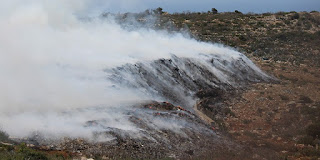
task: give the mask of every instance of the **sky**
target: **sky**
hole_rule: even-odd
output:
[[[250,12],[261,13],[269,12],[288,11],[314,11],[312,10],[320,11],[320,0],[96,0],[101,2],[99,7],[104,7],[104,9],[110,12],[133,12],[142,11],[146,9],[151,9],[161,7],[166,11],[172,13],[177,12],[190,11],[201,12],[205,12],[214,8],[218,9],[218,11],[222,12],[238,10],[244,13]]]

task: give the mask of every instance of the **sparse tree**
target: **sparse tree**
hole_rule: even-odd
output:
[[[235,13],[240,14],[241,14],[243,13],[237,10],[235,10]]]
[[[164,14],[163,13],[163,9],[160,7],[156,8],[158,9],[153,10],[154,13],[160,15]]]
[[[218,11],[216,8],[212,8],[212,14],[217,14],[218,12]]]

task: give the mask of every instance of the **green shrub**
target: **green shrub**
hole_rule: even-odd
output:
[[[16,152],[21,155],[22,159],[35,160],[48,160],[47,156],[43,153],[38,151],[36,151],[32,149],[27,147],[25,143],[23,143],[18,146],[17,145],[17,149]]]
[[[281,11],[274,14],[278,15],[283,16],[287,14],[287,12],[283,12]]]
[[[243,122],[243,124],[249,124],[253,121],[251,120],[245,119],[241,122]]]
[[[240,34],[239,39],[242,41],[247,41],[247,38],[245,36],[241,35]]]
[[[310,157],[314,157],[311,159],[317,159],[315,158],[320,156],[320,150],[317,150],[313,148],[303,148],[300,152],[302,155]]]
[[[216,8],[212,8],[212,14],[217,14],[218,12],[218,11]]]
[[[311,136],[315,138],[320,137],[320,122],[319,122],[312,124],[308,126],[306,130],[307,134],[307,135]]]
[[[309,135],[303,137],[298,140],[298,144],[313,145],[314,138],[311,136],[307,136]]]
[[[8,134],[3,131],[0,130],[0,141],[3,142],[10,142]]]
[[[269,16],[273,14],[269,12],[261,14],[264,16]]]
[[[299,101],[300,99],[300,103],[311,103],[314,101],[308,97],[304,95],[301,95]]]
[[[241,14],[243,13],[237,10],[235,10],[235,13],[240,14]]]
[[[290,100],[289,99],[289,97],[285,95],[280,94],[279,97],[280,95],[281,100],[286,101]]]
[[[292,20],[297,19],[301,18],[300,17],[299,13],[294,13],[291,17]]]

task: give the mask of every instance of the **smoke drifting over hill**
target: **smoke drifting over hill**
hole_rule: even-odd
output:
[[[37,132],[56,137],[70,136],[75,137],[90,137],[93,131],[102,131],[106,128],[115,128],[124,130],[135,131],[140,130],[133,125],[124,114],[128,108],[124,107],[147,100],[166,100],[178,104],[183,101],[191,104],[195,102],[192,95],[196,90],[206,86],[218,86],[214,82],[224,83],[228,85],[236,87],[238,82],[234,79],[230,79],[240,71],[251,73],[240,73],[236,80],[243,81],[251,80],[256,81],[269,78],[263,73],[249,60],[239,52],[218,45],[202,42],[187,38],[179,33],[170,34],[165,31],[156,31],[151,29],[139,28],[130,31],[123,28],[111,17],[102,19],[98,18],[85,19],[82,17],[87,10],[88,1],[62,0],[54,1],[29,0],[31,1],[14,0],[1,3],[0,8],[0,108],[0,127],[14,137],[25,137]],[[172,80],[158,79],[166,89],[173,89],[172,93],[178,94],[184,98],[176,101],[168,99],[163,93],[171,91],[160,92],[159,87],[153,87],[143,76],[137,77],[140,71],[131,67],[136,64],[145,70],[150,67],[149,72],[157,73],[157,59],[173,59],[175,56],[174,62],[184,74],[185,81],[204,81],[205,85],[187,83],[194,88],[180,89],[187,86],[181,83],[173,85]],[[83,126],[87,121],[105,118],[105,127],[87,128]],[[208,73],[215,76],[215,81],[205,81],[206,77],[202,75]],[[190,70],[186,65],[199,63],[199,69]],[[170,126],[169,124],[163,125],[164,121],[157,121],[158,126],[166,126],[170,128],[180,128]],[[127,65],[125,72],[116,68]],[[168,78],[168,76],[158,76],[161,78]],[[92,108],[104,108],[103,110]],[[177,126],[182,124],[170,124]],[[152,66],[145,67],[148,64]]]

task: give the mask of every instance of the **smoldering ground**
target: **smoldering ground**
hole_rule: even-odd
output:
[[[0,127],[12,137],[27,137],[36,133],[41,133],[47,137],[55,138],[68,137],[92,137],[93,132],[103,132],[109,127],[136,133],[142,130],[128,119],[127,110],[134,104],[149,100],[169,101],[176,104],[185,102],[191,106],[196,102],[192,94],[201,87],[208,86],[217,86],[221,83],[236,87],[237,81],[231,77],[238,74],[240,65],[244,73],[238,75],[237,80],[241,81],[252,80],[262,80],[269,77],[262,72],[248,59],[237,51],[218,45],[198,41],[188,38],[180,33],[171,33],[145,28],[128,29],[117,23],[112,16],[102,19],[98,17],[84,18],[85,13],[90,12],[89,1],[60,0],[56,1],[47,1],[33,0],[28,1],[14,0],[1,2],[0,9],[0,100]],[[158,129],[165,126],[169,129],[185,127],[186,123],[175,123],[159,118],[152,122]],[[103,118],[104,126],[85,127],[86,122]],[[182,72],[176,75],[184,75],[183,80],[174,80],[171,72],[177,68]],[[156,62],[160,59],[167,61],[173,58],[174,68]],[[179,95],[177,101],[169,98],[163,93],[172,93]],[[207,80],[206,73],[214,74],[215,80]],[[149,77],[139,71],[138,66],[148,73]],[[198,85],[195,81],[202,81],[204,85]],[[160,69],[165,69],[162,73],[158,73]],[[165,86],[166,91],[159,90]],[[188,81],[188,86],[183,83]]]

